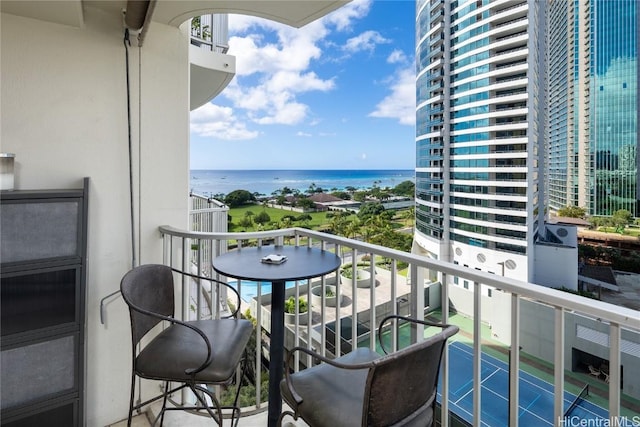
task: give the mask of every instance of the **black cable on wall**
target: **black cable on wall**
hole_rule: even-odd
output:
[[[130,214],[131,236],[131,248],[132,252],[131,267],[132,268],[137,266],[135,234],[134,196],[133,169],[133,151],[131,123],[131,104],[130,87],[129,64],[129,55],[130,37],[129,30],[125,29],[124,37],[123,41],[125,49],[126,75],[127,108],[128,138],[129,162],[129,176],[130,198]]]

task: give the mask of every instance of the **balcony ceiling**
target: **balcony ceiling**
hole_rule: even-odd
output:
[[[261,17],[286,24],[295,27],[301,27],[339,8],[352,0],[308,0],[302,1],[280,0],[179,0],[158,0],[155,5],[152,17],[152,21],[178,26],[188,19],[208,13],[214,13],[243,14]],[[127,0],[1,0],[0,5],[0,10],[5,13],[81,28],[83,24],[83,6],[95,7],[110,13],[118,13],[127,8]]]
[[[190,69],[190,110],[194,110],[215,98],[230,82],[235,75],[236,69],[236,60],[235,56],[219,53],[215,53],[190,45],[189,49]]]
[[[187,0],[183,1],[157,1],[152,19],[154,21],[176,26],[193,17],[209,13],[220,14],[242,14],[256,16],[279,22],[295,27],[301,27],[323,16],[347,3],[352,0],[308,0],[302,1],[280,0],[245,0],[241,1],[235,0]]]
[[[31,1],[17,0],[2,0],[0,3],[0,12],[5,13],[60,24],[78,28],[83,27],[83,13],[81,0],[46,0],[42,1],[36,0]],[[122,5],[125,4],[123,0]]]

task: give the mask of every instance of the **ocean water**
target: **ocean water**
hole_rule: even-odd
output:
[[[191,170],[190,183],[192,193],[204,195],[226,194],[239,189],[270,196],[274,192],[286,187],[304,192],[314,185],[323,189],[328,192],[334,189],[342,190],[350,186],[359,189],[372,188],[375,184],[381,188],[388,187],[392,188],[404,181],[409,180],[415,182],[415,170]]]

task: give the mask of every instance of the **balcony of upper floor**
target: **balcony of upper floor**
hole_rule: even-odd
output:
[[[231,81],[235,75],[236,69],[236,57],[228,54],[228,16],[209,14],[195,17],[191,19],[189,56],[190,66],[190,110],[194,110],[215,98]]]
[[[259,384],[269,358],[270,312],[270,291],[262,289],[263,284],[221,276],[211,269],[210,260],[224,253],[250,246],[285,245],[320,248],[340,255],[343,265],[352,264],[369,273],[361,284],[348,283],[335,272],[319,278],[287,283],[286,294],[311,301],[309,311],[300,314],[285,330],[285,347],[304,346],[329,357],[344,354],[356,347],[379,348],[375,326],[386,314],[402,314],[458,325],[462,330],[448,345],[441,365],[438,400],[439,425],[561,425],[566,418],[594,423],[613,419],[630,422],[640,415],[640,399],[637,380],[640,369],[640,317],[637,311],[507,277],[513,261],[483,258],[502,267],[503,275],[493,274],[433,259],[417,250],[412,254],[357,240],[299,228],[243,233],[188,231],[162,226],[160,232],[165,252],[163,258],[177,271],[197,271],[201,275],[230,282],[241,295],[242,311],[250,314],[263,331],[255,337],[256,369]],[[188,280],[182,296],[183,317],[188,319],[213,317],[218,307],[225,307],[224,295],[204,280]],[[254,403],[244,408],[238,426],[243,427],[266,425],[266,403],[260,387],[250,388]],[[193,224],[217,223],[207,216],[227,217],[228,212],[221,206],[204,206],[191,212]],[[204,425],[211,420],[192,414],[170,414],[164,425]],[[396,350],[421,337],[407,331],[388,336]],[[333,284],[338,303],[332,304],[314,289]],[[308,362],[301,358],[296,363],[296,370],[303,370]],[[590,397],[581,396],[577,406],[572,403],[587,389]],[[174,404],[180,406],[184,396],[174,396]],[[305,426],[304,422],[289,419],[290,425]],[[157,408],[152,406],[147,414],[152,417]],[[146,414],[140,425],[146,426]]]

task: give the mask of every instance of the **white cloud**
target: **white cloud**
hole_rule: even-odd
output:
[[[299,130],[296,134],[296,136],[303,137],[311,137],[312,135],[312,134],[300,131]]]
[[[390,89],[392,93],[379,102],[376,106],[375,110],[368,115],[371,117],[397,119],[400,124],[407,125],[415,125],[415,77],[413,65],[408,68],[400,70],[390,79],[391,83]]]
[[[257,138],[258,131],[251,131],[246,128],[245,124],[241,122],[235,117],[231,108],[218,106],[210,103],[208,103],[191,112],[190,121],[190,129],[193,134],[205,137],[209,137],[226,140],[244,140]]]
[[[407,58],[403,51],[398,49],[396,49],[387,57],[387,62],[391,64],[397,63],[401,63],[406,62]]]
[[[271,21],[253,18],[239,17],[230,16],[230,28],[239,32],[229,39],[229,53],[236,56],[236,78],[221,94],[229,99],[235,108],[247,110],[251,119],[260,124],[295,124],[303,122],[310,115],[310,107],[297,99],[299,94],[315,91],[325,92],[335,89],[335,76],[324,78],[310,70],[311,62],[320,58],[322,54],[320,46],[323,40],[329,33],[326,19],[313,22],[299,30]]]
[[[370,30],[366,31],[355,37],[348,39],[343,49],[344,50],[350,52],[355,52],[364,51],[373,52],[378,44],[390,43],[391,41],[385,38],[377,31]]]
[[[277,107],[274,112],[267,114],[253,114],[249,116],[258,124],[280,124],[293,125],[301,122],[306,117],[309,107],[304,104],[293,102],[281,102],[275,104]]]
[[[355,0],[341,7],[324,18],[324,20],[335,25],[338,30],[343,31],[349,29],[353,21],[362,18],[368,14],[371,6],[372,0]]]

